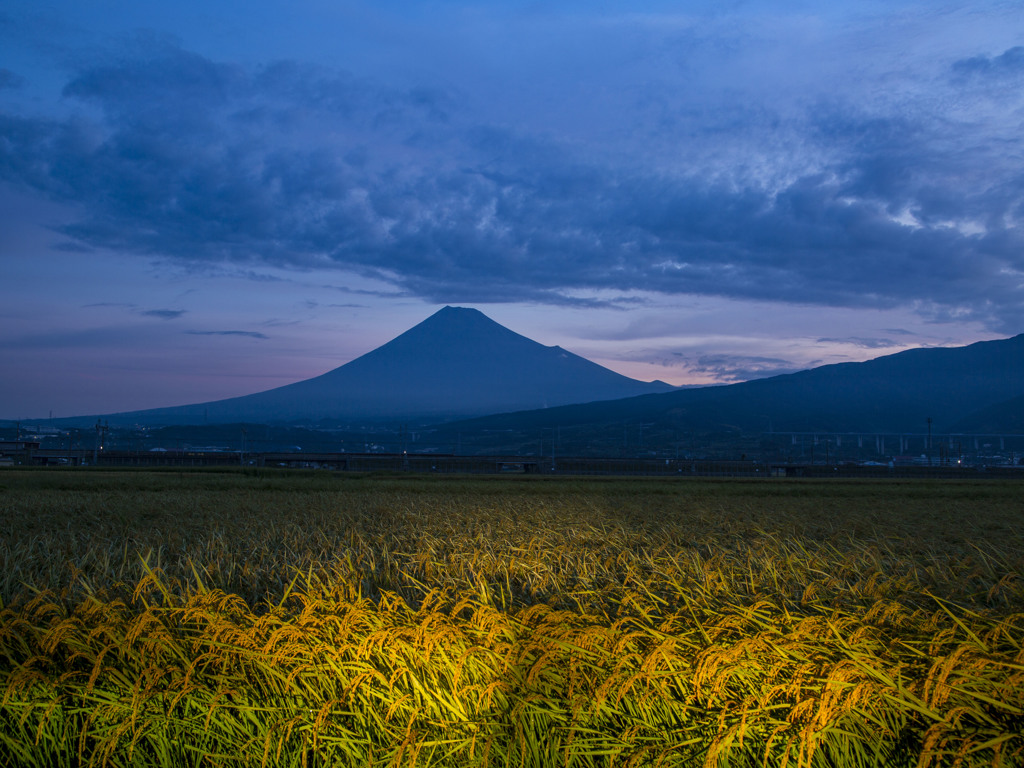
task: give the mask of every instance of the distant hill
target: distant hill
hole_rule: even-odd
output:
[[[796,373],[723,386],[684,389],[609,402],[575,405],[526,413],[506,414],[449,425],[450,429],[480,430],[523,429],[644,422],[682,431],[730,431],[754,433],[776,431],[891,432],[924,432],[931,417],[935,431],[965,431],[965,426],[984,427],[985,432],[1024,432],[1024,334],[1003,340],[988,341],[957,348],[918,348],[864,362],[828,365]]]
[[[626,377],[555,346],[547,347],[505,328],[475,309],[446,307],[381,347],[320,376],[255,394],[205,403],[113,414],[101,417],[114,424],[210,424],[234,422],[359,421],[435,420],[621,398],[674,389],[663,382],[642,382]],[[65,423],[93,421],[96,416],[61,420]]]

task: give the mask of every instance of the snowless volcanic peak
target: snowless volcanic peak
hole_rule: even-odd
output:
[[[664,382],[643,382],[631,379],[557,347],[546,347],[506,328],[475,309],[448,306],[386,344],[320,376],[256,394],[200,404],[114,415],[118,420],[140,423],[204,423],[294,421],[341,419],[348,420],[445,419],[613,399],[672,390]]]
[[[544,348],[543,346],[500,325],[476,309],[446,306],[419,324],[363,357],[391,356],[408,364],[420,360],[427,368],[438,368],[441,362],[478,359],[482,362],[490,356],[490,351],[511,347],[521,349],[531,347]]]

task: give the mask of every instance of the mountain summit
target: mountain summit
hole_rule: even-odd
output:
[[[251,395],[198,404],[117,414],[107,417],[112,422],[158,424],[346,420],[364,420],[445,419],[629,397],[641,394],[671,391],[673,387],[662,382],[642,382],[623,376],[556,346],[546,347],[506,328],[475,309],[446,307],[381,347],[320,376]]]

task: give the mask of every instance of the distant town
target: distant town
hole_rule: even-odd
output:
[[[671,434],[654,424],[627,424],[601,435],[590,429],[542,429],[535,434],[456,431],[441,426],[413,429],[404,424],[321,429],[310,427],[244,424],[197,427],[112,427],[100,421],[92,428],[58,428],[44,423],[8,423],[0,428],[0,466],[145,467],[161,466],[295,468],[341,471],[386,471],[495,473],[744,476],[957,476],[989,472],[1024,477],[1024,434],[841,433],[794,432]]]

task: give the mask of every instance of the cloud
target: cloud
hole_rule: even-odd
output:
[[[331,308],[353,308],[364,309],[369,306],[365,304],[353,303],[324,303],[308,300],[302,303],[307,309],[314,310],[322,307]]]
[[[988,77],[1007,77],[1024,75],[1024,46],[1015,46],[994,57],[978,56],[959,60],[953,63],[952,70],[957,75],[965,77],[979,76]]]
[[[25,83],[24,78],[8,69],[0,68],[0,90],[5,89],[16,89],[21,87]]]
[[[99,302],[82,305],[83,308],[107,308],[109,307],[126,309],[143,316],[167,320],[176,319],[185,314],[186,310],[157,309],[145,310],[139,309],[137,305],[133,303],[119,302]]]
[[[732,383],[791,373],[801,370],[809,366],[799,366],[785,359],[768,357],[724,354],[706,354],[693,359],[686,359],[684,363],[686,368],[696,374],[708,375],[716,381],[723,383]]]
[[[260,332],[235,330],[213,331],[207,331],[189,330],[184,332],[191,335],[212,336],[238,336],[264,340],[268,339],[268,336]]]
[[[615,359],[621,362],[638,363],[674,370],[674,375],[684,371],[690,379],[725,384],[796,372],[823,363],[820,359],[799,362],[781,357],[753,354],[742,351],[723,351],[724,345],[723,341],[709,340],[701,346],[684,348],[660,347],[637,349],[615,355]],[[762,346],[747,340],[747,347],[735,347],[740,350]],[[733,339],[733,344],[743,343]]]
[[[145,316],[162,319],[177,319],[186,313],[186,310],[155,309],[153,310],[146,310],[139,313]]]
[[[92,253],[96,250],[94,249],[76,242],[61,242],[50,246],[51,250],[72,253],[81,253],[85,254]]]
[[[740,107],[712,94],[717,83],[702,64],[693,103],[677,104],[672,89],[649,84],[636,94],[635,124],[622,125],[622,135],[643,127],[643,141],[575,142],[572,133],[497,122],[454,89],[395,88],[349,74],[286,61],[252,69],[219,62],[164,44],[151,53],[83,69],[65,85],[65,96],[85,109],[69,119],[0,115],[0,177],[80,206],[81,218],[59,230],[82,244],[208,268],[229,264],[255,275],[266,265],[295,270],[337,268],[391,284],[397,293],[436,303],[532,302],[576,306],[617,306],[616,298],[587,298],[599,291],[649,291],[824,306],[889,308],[908,305],[927,318],[972,320],[1000,332],[1018,332],[1024,321],[1024,137],[989,125],[981,111],[962,121],[919,100],[895,108],[862,99],[858,89],[773,105],[770,93]],[[976,73],[1017,71],[1018,48],[997,57],[959,60],[953,70]],[[647,147],[679,153],[671,165],[648,155]]]
[[[817,343],[851,345],[865,349],[882,349],[896,347],[900,345],[890,339],[884,338],[871,338],[857,337],[835,338],[823,338],[817,338]]]

